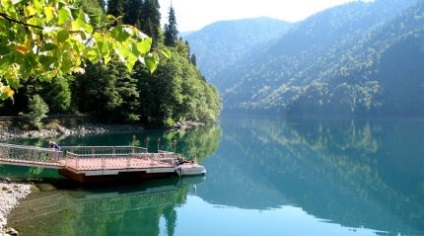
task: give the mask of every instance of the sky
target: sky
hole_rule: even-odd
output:
[[[205,26],[218,21],[262,17],[269,17],[283,20],[291,22],[298,22],[318,12],[331,7],[354,1],[356,0],[159,0],[162,18],[162,25],[168,21],[168,14],[171,1],[174,8],[179,31],[183,32],[199,30]]]

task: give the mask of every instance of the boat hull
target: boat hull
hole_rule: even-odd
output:
[[[184,165],[180,165],[177,169],[177,174],[180,176],[193,176],[204,175],[206,174],[206,170],[205,167],[202,166],[197,164],[182,164]]]

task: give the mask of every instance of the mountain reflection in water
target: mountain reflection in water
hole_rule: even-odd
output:
[[[137,134],[137,142],[141,145],[147,136],[161,141],[162,149],[174,149],[188,157],[195,156],[207,169],[206,179],[168,179],[147,181],[135,186],[115,186],[108,189],[82,189],[36,193],[31,196],[38,198],[37,202],[30,198],[23,201],[12,217],[11,221],[25,235],[245,235],[424,235],[424,121],[417,119],[357,119],[281,119],[273,117],[248,117],[224,116],[217,125],[190,130],[178,130],[169,132],[149,131]],[[77,137],[68,137],[60,141],[65,145],[78,143],[92,145],[129,143],[133,134],[122,133]],[[3,173],[11,173],[10,169],[0,166]],[[178,140],[178,146],[171,146],[174,139]],[[29,171],[16,171],[38,173],[38,169]],[[152,149],[158,144],[151,142]]]
[[[208,169],[208,181],[198,189],[199,196],[212,204],[232,206],[241,208],[266,210],[288,205],[299,207],[309,214],[344,226],[358,228],[363,227],[392,233],[419,234],[424,233],[424,120],[310,120],[306,119],[290,120],[283,120],[272,118],[255,118],[225,117],[221,123],[224,135],[217,152],[203,163]]]

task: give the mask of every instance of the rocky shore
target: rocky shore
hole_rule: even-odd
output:
[[[8,181],[2,179],[0,183],[0,236],[13,235],[17,235],[18,233],[17,231],[11,228],[7,227],[7,217],[14,207],[18,205],[20,199],[25,198],[30,192],[31,187],[30,184],[16,183],[12,183]]]
[[[0,122],[0,140],[5,140],[15,138],[49,138],[54,137],[59,138],[64,136],[75,135],[98,134],[109,132],[124,131],[142,131],[144,128],[140,126],[130,125],[104,125],[88,124],[72,126],[65,126],[59,125],[55,128],[34,130],[22,130],[15,128],[10,128]],[[188,129],[205,125],[205,123],[188,121],[184,123],[177,123],[175,127],[170,128],[183,129]]]
[[[129,125],[92,125],[88,124],[86,125],[81,125],[70,127],[62,126],[60,125],[53,129],[49,129],[29,130],[22,130],[11,128],[6,127],[8,126],[0,126],[0,140],[5,140],[13,138],[46,138],[66,136],[73,135],[98,134],[113,131],[138,130],[143,130],[143,127],[136,127]]]

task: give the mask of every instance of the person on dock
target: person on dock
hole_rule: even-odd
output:
[[[50,148],[54,148],[56,151],[60,151],[60,147],[56,142],[50,141],[49,142],[49,146]]]

